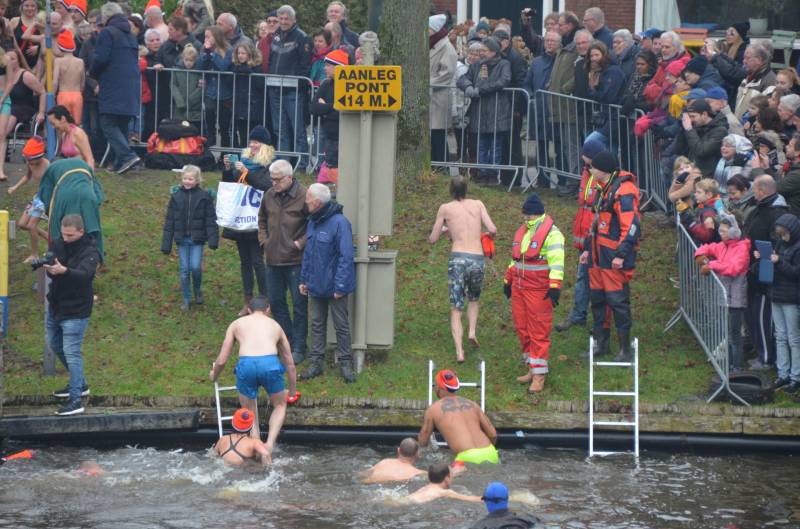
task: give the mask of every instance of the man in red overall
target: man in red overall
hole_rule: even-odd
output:
[[[507,297],[511,298],[513,321],[523,352],[526,356],[529,373],[516,379],[521,383],[530,383],[528,393],[542,392],[547,373],[553,312],[553,308],[558,305],[564,272],[564,237],[554,224],[552,218],[545,214],[544,205],[534,192],[529,195],[522,208],[524,222],[515,233],[512,249],[512,260],[506,271],[504,282],[504,290]]]
[[[613,313],[621,348],[615,361],[631,361],[631,349],[630,330],[632,325],[629,283],[633,275],[641,228],[639,210],[639,192],[635,176],[628,172],[620,171],[615,157],[610,151],[603,151],[592,159],[592,173],[601,187],[593,206],[595,217],[590,233],[586,240],[585,249],[580,258],[582,264],[589,264],[590,298],[593,317],[593,335],[596,341],[595,355],[610,354],[610,329],[604,328],[607,304]]]

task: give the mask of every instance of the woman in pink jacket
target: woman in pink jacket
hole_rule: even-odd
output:
[[[741,239],[741,232],[735,216],[723,212],[720,216],[719,234],[722,242],[706,244],[699,247],[695,254],[695,259],[700,268],[701,273],[705,275],[714,272],[726,288],[729,311],[728,339],[729,347],[728,359],[731,372],[741,370],[743,366],[741,329],[747,298],[747,283],[746,276],[749,266],[750,239]]]

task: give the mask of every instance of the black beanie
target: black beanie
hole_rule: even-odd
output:
[[[686,65],[685,70],[691,72],[702,75],[708,65],[708,60],[705,56],[701,55],[695,55]]]
[[[596,155],[592,160],[592,167],[606,173],[613,173],[618,170],[618,164],[616,158],[612,152],[605,150]]]
[[[270,145],[271,143],[271,139],[269,131],[265,127],[261,126],[255,126],[251,131],[249,135],[248,139],[257,141],[263,144]]]
[[[524,203],[522,207],[522,213],[525,215],[540,215],[544,214],[544,205],[536,193],[531,193],[527,198]]]
[[[732,24],[731,26],[740,36],[743,40],[747,38],[747,35],[750,29],[750,24],[748,20],[744,22],[740,22]]]

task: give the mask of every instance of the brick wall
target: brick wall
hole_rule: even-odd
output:
[[[636,0],[566,0],[566,9],[574,11],[581,20],[585,10],[590,7],[599,7],[604,11],[606,20],[606,25],[613,30],[626,28],[633,32],[635,24],[635,14]]]
[[[439,12],[444,13],[450,11],[455,19],[457,11],[457,0],[432,0],[433,5]]]

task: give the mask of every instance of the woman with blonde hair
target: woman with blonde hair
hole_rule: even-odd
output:
[[[231,146],[231,135],[233,96],[233,76],[229,74],[225,75],[219,72],[230,72],[232,67],[232,50],[226,40],[222,28],[216,24],[205,29],[203,48],[196,69],[204,71],[203,78],[205,90],[205,126],[202,132],[208,139],[208,146],[217,146],[217,130],[220,137],[219,146]]]
[[[236,46],[233,52],[233,62],[231,71],[234,72],[234,89],[233,112],[235,120],[235,131],[234,146],[241,149],[248,141],[248,132],[257,124],[263,124],[265,92],[265,78],[254,74],[260,74],[261,52],[250,43],[244,43]]]
[[[228,154],[223,157],[224,169],[222,175],[222,182],[242,182],[264,193],[273,185],[268,168],[274,157],[274,150],[271,145],[272,139],[266,128],[261,125],[253,128],[249,135],[249,145],[241,152],[241,161],[234,161]],[[244,304],[238,315],[247,315],[248,305],[254,294],[254,275],[260,295],[267,296],[266,270],[264,256],[259,243],[257,230],[245,231],[235,231],[224,227],[222,237],[236,242],[240,260],[240,267],[244,297]]]

